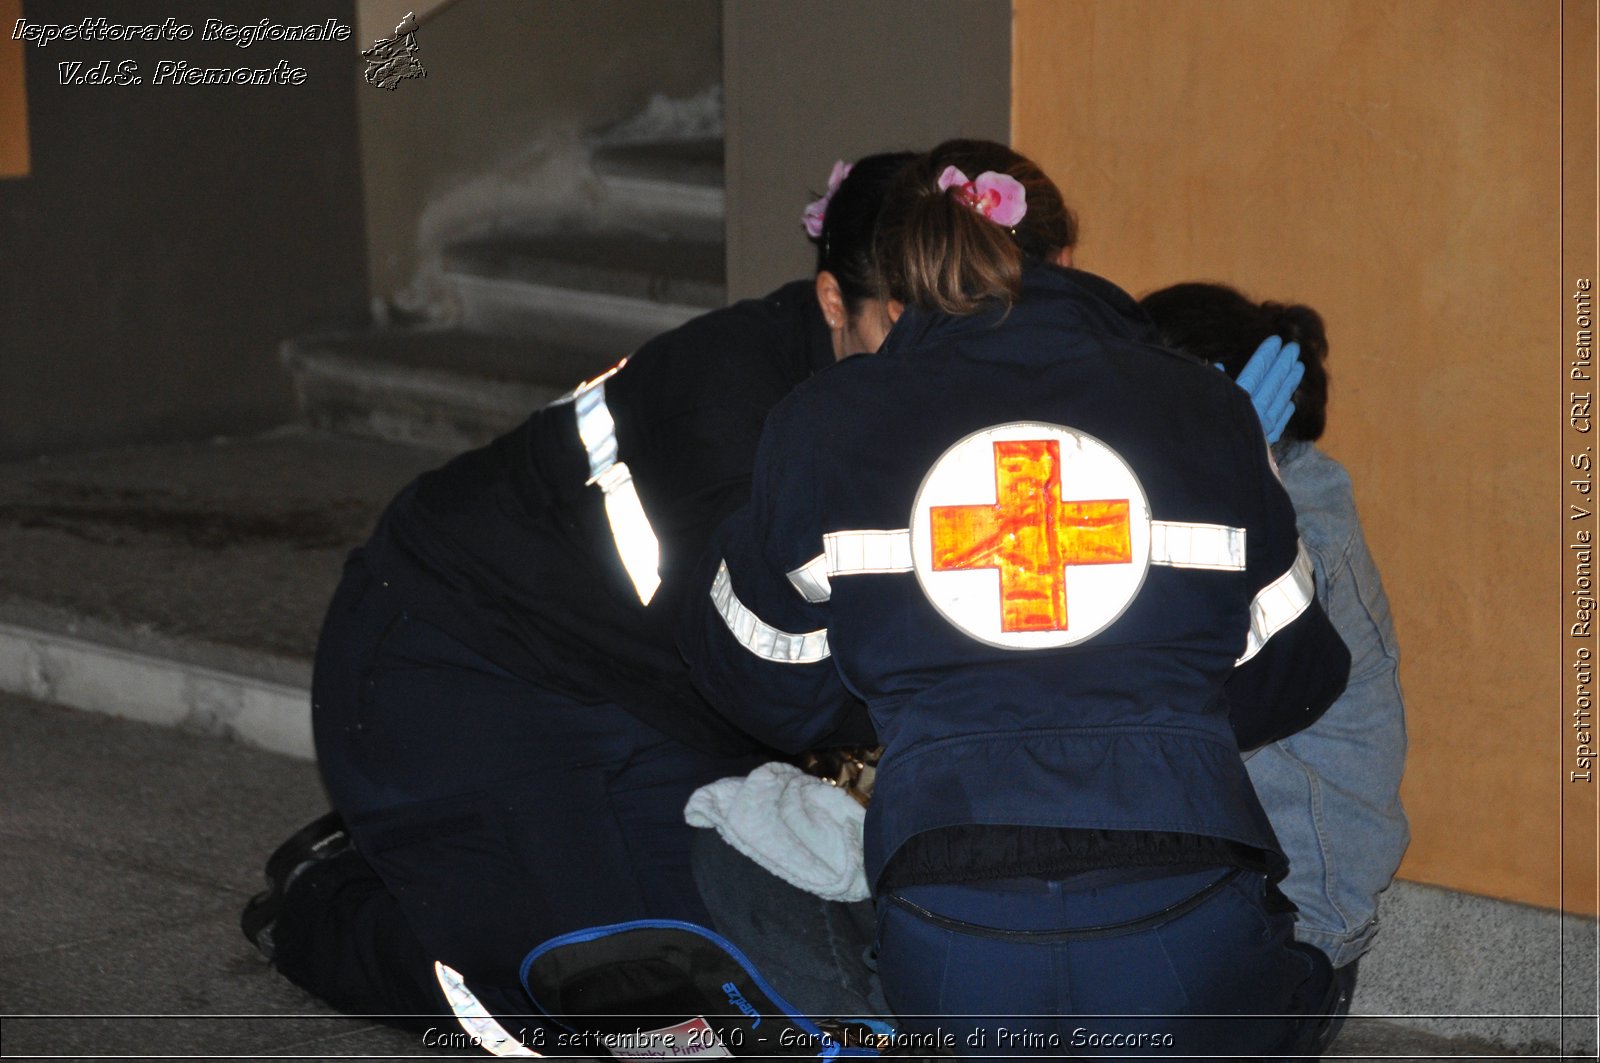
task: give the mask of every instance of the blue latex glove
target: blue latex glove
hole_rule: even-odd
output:
[[[1304,366],[1300,360],[1300,350],[1297,343],[1284,344],[1280,336],[1270,336],[1260,344],[1240,373],[1236,381],[1249,395],[1260,420],[1268,443],[1276,443],[1281,436],[1295,409],[1292,397],[1304,374]]]

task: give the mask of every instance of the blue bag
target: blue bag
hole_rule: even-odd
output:
[[[534,948],[521,963],[521,982],[534,1003],[559,1029],[546,1047],[546,1055],[609,1053],[620,1058],[641,1060],[770,1056],[824,1059],[848,1056],[877,1056],[894,1043],[894,1029],[874,1019],[815,1020],[799,1013],[766,982],[740,950],[727,940],[700,925],[674,920],[641,920],[586,929],[557,937]]]

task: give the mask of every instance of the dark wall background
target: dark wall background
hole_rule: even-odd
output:
[[[1005,0],[730,0],[723,7],[724,80],[726,104],[729,293],[734,298],[761,294],[814,269],[814,251],[799,222],[804,205],[823,190],[833,161],[885,150],[924,150],[945,139],[960,136],[1010,141],[1012,4]]]
[[[32,174],[0,181],[0,458],[109,445],[246,433],[292,417],[290,382],[275,360],[279,340],[310,329],[358,323],[366,316],[366,280],[356,93],[360,66],[349,0],[260,0],[248,5],[175,0],[115,4],[29,0],[22,15],[33,22],[76,22],[91,15],[122,23],[177,21],[197,30],[188,42],[57,42],[24,50]],[[206,18],[298,24],[336,18],[353,28],[348,42],[258,42],[248,48],[198,39]],[[186,60],[195,66],[268,67],[282,59],[309,72],[301,86],[153,85],[159,59]],[[60,85],[57,63],[135,60],[145,81],[137,86]]]

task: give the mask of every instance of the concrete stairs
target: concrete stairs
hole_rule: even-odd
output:
[[[587,330],[616,326],[631,338],[672,327],[724,302],[722,242],[637,230],[615,230],[597,233],[554,233],[542,236],[498,237],[459,243],[444,249],[444,275],[460,299],[462,323],[470,328],[497,333],[543,336],[569,322],[552,322],[551,315],[576,317]]]
[[[610,144],[596,150],[593,166],[611,192],[615,216],[623,222],[691,236],[721,236],[725,214],[723,142],[710,138],[657,142]]]
[[[282,360],[293,381],[304,423],[260,437],[0,464],[0,691],[229,737],[299,758],[312,756],[307,695],[315,638],[345,552],[362,542],[389,498],[416,474],[517,425],[532,411],[614,364],[645,339],[723,303],[721,141],[697,140],[601,145],[592,156],[595,226],[584,230],[540,226],[538,218],[447,244],[437,265],[447,297],[430,317],[358,331],[298,337],[283,344]]]
[[[594,201],[589,228],[540,227],[540,218],[445,244],[437,259],[438,304],[427,318],[404,326],[294,338],[282,350],[306,422],[322,430],[453,450],[480,444],[521,422],[528,412],[609,367],[646,339],[725,302],[721,140],[692,140],[602,145],[592,155]]]
[[[311,758],[308,692],[317,631],[347,551],[364,539],[384,505],[405,482],[443,459],[440,451],[289,427],[266,436],[0,463],[0,690],[66,706],[222,736],[299,758]]]
[[[521,422],[529,412],[565,393],[577,382],[592,376],[617,360],[590,348],[553,344],[534,345],[526,338],[435,326],[317,335],[288,340],[281,352],[282,362],[293,375],[301,412],[308,425],[327,432],[457,451],[481,444]]]

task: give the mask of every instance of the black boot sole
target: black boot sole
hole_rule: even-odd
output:
[[[349,848],[351,841],[341,816],[335,811],[326,814],[299,830],[275,850],[266,863],[265,871],[268,887],[250,900],[241,914],[240,927],[245,937],[268,958],[272,959],[275,951],[270,931],[278,917],[284,895],[296,872],[308,864],[330,857]]]

